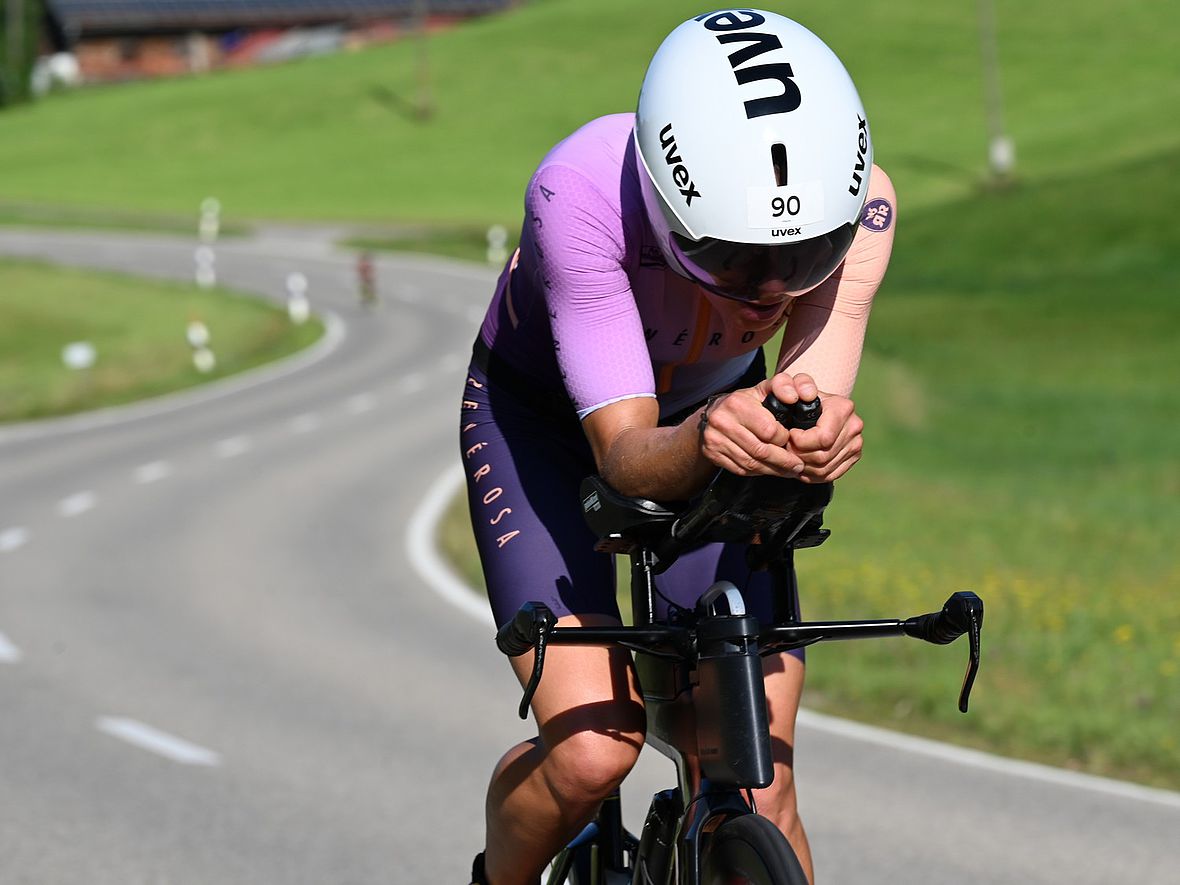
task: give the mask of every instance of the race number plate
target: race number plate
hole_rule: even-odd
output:
[[[752,229],[773,229],[783,231],[802,227],[823,219],[824,213],[823,191],[820,182],[809,182],[781,187],[748,187],[748,226]]]

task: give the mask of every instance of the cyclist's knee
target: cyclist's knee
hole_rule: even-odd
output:
[[[757,792],[756,799],[759,812],[774,821],[785,831],[797,827],[798,813],[797,798],[793,770],[790,766],[776,766],[775,777],[771,785]]]
[[[596,802],[604,798],[618,787],[636,763],[644,738],[642,726],[632,731],[579,731],[551,746],[548,753],[550,786],[559,796],[580,797]]]

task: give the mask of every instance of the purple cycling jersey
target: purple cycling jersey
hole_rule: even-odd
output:
[[[521,246],[502,274],[479,336],[490,352],[484,367],[477,348],[462,404],[461,439],[471,513],[492,608],[501,623],[526,600],[544,600],[558,615],[599,613],[617,616],[610,558],[592,551],[594,542],[577,505],[578,482],[597,467],[588,442],[566,404],[571,400],[580,418],[612,402],[635,397],[656,397],[664,419],[723,389],[751,384],[756,352],[778,329],[751,332],[734,324],[733,312],[714,308],[713,296],[668,269],[644,213],[631,131],[632,113],[595,119],[558,144],[544,159],[527,188]],[[856,376],[871,302],[888,263],[894,231],[893,189],[886,174],[874,166],[859,227],[846,259],[826,282],[790,301],[777,326],[787,322],[777,368],[811,374],[823,392],[849,395]],[[744,568],[741,545],[714,544],[695,551],[658,579],[659,592],[678,605],[693,606],[705,578],[735,580],[760,618],[770,616],[769,578]]]
[[[539,387],[567,393],[581,418],[606,404],[633,397],[657,397],[662,417],[676,412],[737,381],[751,363],[754,351],[773,336],[789,315],[799,334],[787,335],[794,371],[812,371],[823,390],[847,394],[858,365],[869,304],[884,272],[892,240],[892,189],[883,173],[874,167],[867,208],[889,211],[884,227],[864,220],[845,263],[827,282],[797,299],[775,327],[756,332],[735,327],[698,286],[668,269],[645,215],[632,136],[633,114],[616,114],[593,120],[551,149],[528,185],[520,249],[503,272],[480,333],[496,356],[530,377]]]

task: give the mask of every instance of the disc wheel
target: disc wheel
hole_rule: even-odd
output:
[[[806,877],[794,853],[784,835],[768,820],[755,814],[749,814],[727,820],[717,829],[709,840],[703,852],[701,885],[808,885]]]

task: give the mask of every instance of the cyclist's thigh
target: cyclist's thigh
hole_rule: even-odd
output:
[[[498,624],[508,621],[525,601],[542,601],[551,608],[563,626],[619,623],[613,558],[593,551],[596,538],[583,521],[579,492],[580,481],[595,470],[593,456],[577,421],[558,421],[497,389],[478,369],[471,369],[461,421],[461,445],[466,469],[469,506],[493,613]],[[644,717],[630,656],[625,650],[586,646],[548,646],[544,674],[532,705],[544,743],[551,747],[577,734],[597,733],[636,747],[642,740]],[[522,683],[531,675],[532,653],[511,660]]]
[[[582,479],[595,470],[594,459],[576,418],[564,422],[520,402],[488,382],[484,374],[472,368],[461,414],[461,447],[466,470],[469,507],[491,606],[498,625],[507,622],[525,601],[542,601],[558,615],[597,614],[618,617],[613,560],[609,556],[594,552],[595,537],[584,522],[580,506],[579,486]]]
[[[580,735],[602,736],[626,755],[629,749],[637,752],[642,744],[645,727],[645,714],[631,657],[624,649],[595,646],[567,646],[549,645],[545,657],[544,676],[533,699],[533,712],[545,747],[552,749]],[[600,615],[570,615],[559,619],[558,626],[597,626],[618,624],[618,619]],[[531,673],[533,654],[529,653],[512,660],[512,665],[523,685]],[[594,751],[582,741],[578,745],[585,750]]]
[[[658,600],[659,615],[666,615],[667,601],[683,608],[692,609],[703,592],[715,581],[726,580],[733,582],[742,593],[747,611],[764,624],[772,623],[774,610],[773,579],[768,571],[751,571],[746,564],[746,545],[737,543],[707,545],[681,556],[673,566],[657,578],[657,586],[666,600]],[[801,661],[805,659],[804,651],[800,649],[789,653]]]

